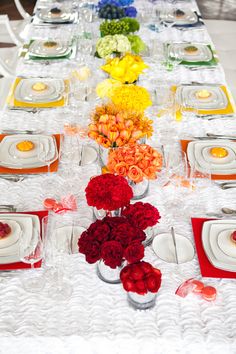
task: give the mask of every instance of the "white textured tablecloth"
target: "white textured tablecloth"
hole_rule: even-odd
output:
[[[25,292],[21,285],[20,277],[25,275],[25,270],[0,274],[0,353],[32,353],[37,354],[48,353],[52,354],[77,353],[127,353],[132,354],[143,353],[152,354],[177,353],[228,354],[236,353],[236,280],[203,279],[207,284],[215,286],[218,292],[217,299],[213,304],[192,296],[183,299],[175,295],[175,291],[182,281],[192,277],[199,277],[200,273],[196,253],[193,261],[179,266],[165,263],[156,257],[151,247],[145,249],[145,258],[162,271],[163,277],[162,286],[158,294],[156,305],[152,310],[136,311],[128,306],[126,295],[120,284],[110,285],[103,282],[97,277],[95,267],[86,263],[83,255],[73,255],[68,257],[65,272],[72,284],[74,290],[71,299],[65,302],[56,302],[48,297],[49,280],[41,292],[35,295]],[[197,187],[196,191],[185,197],[180,193],[180,206],[174,211],[168,207],[172,191],[169,187],[161,188],[158,180],[151,183],[150,194],[142,201],[148,201],[158,208],[162,217],[155,232],[165,231],[172,226],[193,242],[190,220],[190,216],[203,216],[208,212],[219,212],[222,206],[236,208],[236,189],[224,191],[213,184],[202,187]],[[84,126],[88,123],[89,113],[95,103],[85,103],[75,109],[71,107],[44,111],[36,114],[1,110],[0,115],[0,128],[27,129],[39,128],[48,133],[56,133],[63,132],[64,122],[77,122]],[[169,148],[179,150],[178,138],[196,135],[199,136],[209,132],[229,134],[236,131],[236,120],[223,120],[203,121],[202,119],[190,118],[177,123],[168,117],[160,120],[154,118],[155,133],[151,140],[151,144],[158,144],[161,131],[175,128],[176,135]],[[0,204],[13,203],[22,211],[42,209],[42,201],[49,193],[43,186],[48,176],[38,176],[16,183],[0,180]],[[98,168],[95,164],[85,168],[74,166],[71,173],[71,184],[63,177],[68,164],[62,161],[58,174],[53,177],[58,186],[54,196],[59,198],[70,191],[78,197],[79,211],[73,218],[87,217],[92,220],[92,212],[86,205],[84,189],[90,178],[98,172]],[[148,89],[153,85],[153,81],[166,80],[171,83],[186,83],[194,81],[209,83],[224,83],[224,73],[221,66],[213,71],[207,70],[192,71],[180,67],[174,72],[162,72],[151,63],[151,68],[139,81]],[[180,31],[173,28],[159,34],[142,27],[139,34],[147,41],[155,39],[160,42],[171,40],[180,41],[211,42],[205,28],[187,31]],[[77,65],[77,61],[53,64],[48,66],[37,64],[29,65],[20,60],[16,73],[26,76],[40,76],[67,77]],[[67,33],[63,30],[35,29],[31,25],[25,32],[26,40],[35,36],[45,38],[64,38],[76,32],[76,26],[69,26]],[[90,57],[87,61],[93,72],[97,72],[102,81],[103,74],[98,70],[101,61]],[[194,2],[186,2],[185,7],[197,8]],[[137,1],[137,6],[141,8],[145,2]],[[93,32],[98,28],[98,24],[93,24]],[[50,238],[52,230],[48,231]]]

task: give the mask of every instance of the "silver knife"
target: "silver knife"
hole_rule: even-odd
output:
[[[211,138],[225,139],[236,140],[236,136],[220,135],[209,133],[206,134],[206,135]]]
[[[179,264],[179,262],[177,252],[176,241],[175,232],[173,227],[171,227],[171,233],[174,246],[175,252],[176,263]]]
[[[32,134],[32,135],[36,134],[40,134],[43,132],[40,130],[21,130],[7,129],[3,129],[2,131],[1,129],[1,134]]]

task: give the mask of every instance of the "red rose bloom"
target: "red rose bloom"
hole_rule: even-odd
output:
[[[98,176],[91,179],[87,186],[85,190],[88,205],[96,207],[98,209],[103,209],[109,211],[118,209],[125,206],[129,204],[131,199],[133,196],[132,188],[129,186],[127,181],[124,177],[111,174],[106,174]]]
[[[135,263],[141,260],[144,256],[144,246],[140,243],[136,241],[132,243],[125,249],[124,254],[125,259],[129,262],[127,263]]]
[[[101,252],[101,256],[104,262],[107,266],[109,266],[114,269],[118,266],[120,266],[122,262],[123,254],[123,249],[120,243],[116,241],[107,241],[102,245]]]
[[[124,222],[116,227],[113,228],[111,234],[111,238],[115,240],[120,242],[123,247],[126,248],[129,243],[136,237],[136,229],[132,226],[124,219]]]
[[[91,264],[95,263],[96,262],[100,259],[101,255],[101,250],[99,242],[95,241],[93,241],[90,243],[90,247],[89,252],[87,252],[85,256],[86,256],[86,261]]]
[[[153,267],[147,262],[141,261],[141,262],[130,264],[123,268],[120,274],[120,278],[123,285],[123,288],[127,291],[135,292],[141,295],[145,294],[149,291],[154,293],[158,292],[161,285],[161,274],[160,270]]]
[[[124,215],[131,223],[135,225],[142,230],[144,230],[148,227],[152,227],[153,226],[157,223],[160,218],[160,215],[158,211],[155,207],[148,203],[137,202],[137,203],[128,206],[123,210],[122,215]]]
[[[100,220],[97,220],[95,223],[91,224],[88,230],[88,233],[94,237],[98,242],[102,243],[108,240],[109,236],[110,230],[109,226],[107,224]]]

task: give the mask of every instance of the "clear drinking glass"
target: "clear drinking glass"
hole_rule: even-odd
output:
[[[25,240],[21,235],[20,239],[19,248],[19,254],[21,262],[28,264],[30,264],[31,268],[31,272],[28,272],[27,277],[21,278],[22,284],[25,290],[31,292],[38,292],[44,288],[45,282],[44,278],[40,275],[37,275],[37,272],[35,272],[34,265],[42,259],[44,254],[44,244],[38,231],[37,236],[33,234],[33,238],[37,238],[33,242],[26,246]]]

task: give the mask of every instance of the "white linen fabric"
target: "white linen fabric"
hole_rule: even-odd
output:
[[[145,259],[161,270],[163,275],[162,286],[158,294],[155,308],[144,311],[136,311],[128,306],[126,294],[121,285],[110,285],[103,282],[96,276],[96,266],[87,264],[82,254],[69,255],[65,261],[65,275],[70,281],[73,287],[72,297],[66,302],[58,302],[48,297],[48,290],[51,285],[48,277],[46,288],[36,295],[25,292],[21,285],[20,276],[27,277],[27,271],[0,272],[0,332],[1,344],[0,353],[58,353],[128,353],[169,354],[174,353],[231,354],[236,352],[236,281],[227,279],[203,279],[204,282],[217,288],[217,300],[211,303],[190,295],[184,299],[175,295],[175,291],[182,282],[193,277],[201,277],[196,253],[191,262],[182,265],[168,264],[158,259],[150,246],[145,249]],[[84,190],[91,177],[99,173],[99,167],[95,164],[83,167],[68,163],[62,151],[62,159],[58,173],[51,176],[35,176],[16,183],[0,179],[0,204],[15,204],[19,211],[40,210],[45,197],[53,196],[59,199],[70,192],[76,195],[78,202],[78,213],[68,213],[69,218],[78,220],[84,216],[92,221],[92,210],[86,204]],[[191,216],[203,216],[211,212],[219,213],[222,206],[236,209],[236,189],[221,190],[216,183],[199,184],[193,193],[187,193],[183,187],[174,192],[172,187],[162,187],[160,179],[150,182],[150,192],[143,201],[149,202],[158,208],[162,218],[155,229],[156,234],[169,230],[171,226],[194,244],[190,220]],[[90,112],[97,101],[74,104],[72,97],[68,107],[41,111],[35,114],[19,111],[8,111],[6,107],[0,111],[0,129],[39,129],[48,133],[63,133],[65,123],[76,122],[82,126],[87,126]],[[163,118],[154,117],[152,109],[147,112],[154,121],[154,134],[149,142],[154,146],[164,144],[164,148],[180,153],[179,138],[204,135],[208,132],[223,134],[236,133],[236,120],[230,119],[207,120],[191,117],[184,118],[181,122],[175,122],[171,116]],[[146,58],[151,68],[139,79],[139,84],[150,90],[161,82],[172,84],[197,82],[206,83],[225,83],[225,76],[221,65],[215,69],[193,71],[180,67],[170,73],[159,68],[151,58]],[[75,60],[45,65],[40,63],[26,64],[21,58],[18,63],[17,75],[39,77],[60,77],[67,78],[79,64],[80,52]],[[169,41],[187,41],[212,43],[205,27],[183,31],[174,28],[158,33],[152,32],[142,24],[139,35],[148,43],[154,39],[158,43]],[[65,32],[63,26],[36,28],[31,24],[25,29],[24,36],[27,41],[33,38],[56,38],[66,39],[79,34],[79,25],[68,25]],[[97,83],[105,77],[99,68],[103,61],[92,56],[85,56],[86,63],[91,69]],[[134,3],[138,9],[152,7],[150,3],[139,0]],[[194,1],[187,1],[180,6],[198,10]],[[98,31],[99,21],[89,24],[94,35]],[[73,138],[66,137],[63,147],[65,151],[72,142]],[[54,191],[45,186],[45,181],[55,181]],[[172,207],[173,195],[178,202],[176,208]],[[96,145],[92,142],[81,138],[81,142]],[[48,239],[52,234],[53,229],[49,226]],[[165,140],[165,133],[172,137]]]

